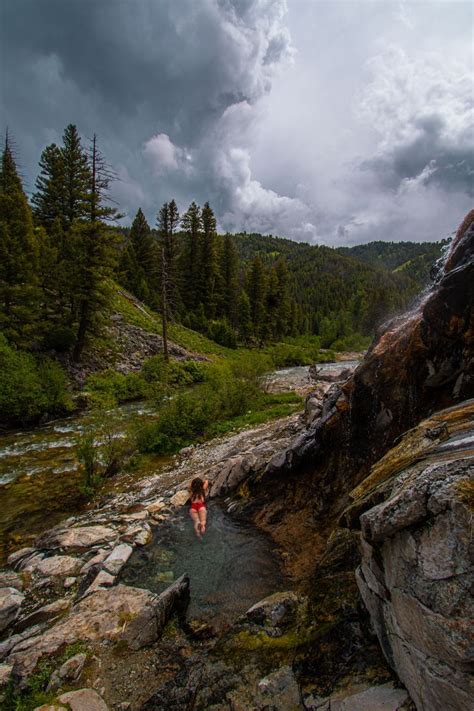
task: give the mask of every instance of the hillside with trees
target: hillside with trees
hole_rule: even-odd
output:
[[[218,234],[215,213],[207,201],[202,207],[193,202],[181,215],[174,199],[157,208],[155,225],[150,225],[139,207],[130,228],[118,228],[119,212],[109,199],[109,187],[114,176],[100,151],[95,135],[86,148],[74,124],[65,128],[61,145],[51,144],[42,152],[35,190],[29,203],[18,173],[11,139],[6,135],[0,174],[0,352],[3,371],[10,374],[0,387],[0,406],[14,417],[31,410],[31,416],[63,412],[69,405],[66,373],[59,364],[72,366],[100,347],[116,304],[116,282],[160,316],[162,336],[179,326],[201,334],[226,349],[261,349],[280,342],[292,346],[310,345],[311,353],[319,348],[358,349],[365,348],[379,323],[407,306],[425,282],[429,267],[439,254],[440,245],[385,244],[381,242],[341,251],[258,234]],[[308,353],[303,357],[294,355],[275,362],[292,363],[308,359]]]

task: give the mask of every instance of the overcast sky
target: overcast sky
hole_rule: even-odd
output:
[[[140,205],[153,226],[160,204],[174,197],[183,211],[191,200],[211,202],[222,230],[270,233],[305,241],[339,246],[375,240],[438,240],[453,232],[474,201],[473,3],[451,0],[166,0],[1,0],[0,5],[0,126],[13,132],[27,189],[33,191],[41,151],[50,142],[60,142],[65,125],[75,123],[84,137],[97,133],[103,151],[120,178],[113,191],[130,222]]]

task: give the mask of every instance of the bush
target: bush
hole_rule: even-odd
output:
[[[331,344],[331,348],[336,351],[342,352],[345,351],[353,351],[358,352],[365,351],[370,345],[372,338],[358,333],[353,333],[353,334],[337,339]]]
[[[162,356],[154,356],[147,361],[144,365],[142,371],[143,378],[149,383],[158,382],[171,386],[180,386],[203,382],[205,378],[206,370],[206,363],[188,360],[180,360],[182,361],[171,360],[167,362]]]
[[[140,373],[123,374],[112,370],[108,370],[103,372],[89,376],[86,382],[86,391],[88,391],[90,403],[94,406],[99,407],[110,407],[117,403],[146,397],[148,393],[147,385]]]
[[[197,439],[204,437],[217,421],[229,419],[243,414],[253,407],[257,406],[263,395],[259,385],[259,378],[268,368],[268,359],[251,355],[238,361],[208,365],[206,371],[206,381],[186,392],[180,393],[167,401],[160,411],[157,420],[138,429],[136,436],[137,448],[143,452],[152,452],[158,454],[169,454]]]
[[[14,424],[18,422],[25,424],[33,422],[41,417],[63,414],[71,410],[72,406],[70,396],[67,390],[67,381],[65,373],[57,363],[47,358],[38,360],[31,354],[17,350],[10,346],[4,336],[0,333],[0,421],[5,424]]]
[[[219,320],[217,321],[211,321],[208,326],[207,334],[210,339],[223,346],[233,349],[237,349],[237,336],[235,331],[226,320]]]

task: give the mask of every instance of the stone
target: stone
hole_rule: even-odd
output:
[[[189,493],[188,489],[183,489],[175,493],[170,499],[170,504],[176,507],[182,506],[186,504],[189,498]]]
[[[116,576],[127,562],[133,551],[133,546],[123,543],[115,547],[105,560],[103,565],[105,570],[112,575]]]
[[[152,539],[152,532],[150,527],[148,523],[143,523],[145,524],[136,525],[129,527],[121,537],[121,541],[131,543],[135,545],[143,546],[148,544]]]
[[[16,566],[19,571],[24,572],[30,572],[35,570],[37,564],[41,562],[46,555],[43,553],[34,552],[33,554],[22,559]]]
[[[96,576],[91,584],[86,590],[83,595],[84,597],[100,589],[110,587],[114,585],[116,577],[104,570],[102,570]]]
[[[66,611],[70,607],[71,603],[68,599],[62,598],[45,605],[34,611],[25,617],[20,619],[15,625],[15,632],[22,632],[28,628],[56,618]]]
[[[470,672],[474,659],[474,640],[471,633],[474,607],[469,585],[474,571],[469,553],[472,515],[469,502],[462,492],[471,490],[474,467],[470,458],[464,460],[460,452],[455,461],[434,461],[428,453],[414,464],[406,466],[376,488],[378,504],[371,506],[371,494],[361,494],[366,509],[360,516],[362,530],[361,547],[362,562],[357,574],[357,583],[385,656],[407,689],[417,708],[423,711],[438,708],[448,711],[466,707],[473,692]],[[427,427],[422,423],[418,429],[422,437]],[[411,444],[414,436],[412,431],[406,435]],[[457,408],[451,408],[449,416],[454,417]],[[397,447],[403,449],[404,438]]]
[[[46,558],[29,565],[28,570],[35,572],[46,577],[55,576],[69,576],[77,574],[83,565],[83,561],[79,558],[65,555],[59,555]]]
[[[210,497],[222,496],[226,494],[237,487],[242,481],[248,477],[253,468],[256,465],[257,459],[254,453],[247,453],[249,454],[234,457],[226,461],[212,483],[210,490]]]
[[[32,637],[38,636],[42,631],[45,625],[37,625],[20,633],[13,634],[0,643],[0,661],[4,660],[13,649],[22,642]]]
[[[60,668],[55,671],[52,675],[48,686],[48,690],[56,689],[64,683],[69,683],[78,681],[83,671],[88,656],[84,653],[80,653],[75,655],[62,664]]]
[[[153,604],[147,609],[143,609],[140,615],[133,619],[123,632],[122,638],[131,649],[135,650],[147,645],[158,638],[173,613],[183,614],[189,601],[189,579],[187,575],[183,575],[153,600]]]
[[[147,511],[151,514],[154,514],[159,512],[164,508],[166,508],[166,503],[162,500],[164,499],[159,499],[154,502],[151,503],[146,506]]]
[[[185,607],[189,594],[189,578],[183,576],[159,596],[153,594],[149,591],[124,585],[118,585],[112,588],[100,589],[86,596],[73,607],[68,615],[38,636],[17,645],[10,653],[7,663],[14,663],[19,678],[23,679],[31,674],[42,656],[54,655],[65,645],[73,644],[81,640],[88,642],[104,641],[115,642],[123,641],[132,649],[136,650],[153,642],[158,638],[171,615]]]
[[[35,708],[34,711],[67,711],[67,709],[65,706],[54,704],[45,704],[43,705]]]
[[[23,559],[28,556],[31,556],[35,551],[35,549],[31,547],[25,547],[9,555],[7,559],[8,566],[14,567]]]
[[[109,711],[107,706],[99,694],[94,689],[81,689],[74,691],[68,692],[58,697],[59,701],[64,704],[68,704],[71,711]]]
[[[63,585],[65,589],[69,589],[75,585],[77,581],[77,577],[67,577],[64,581],[64,585]]]
[[[9,627],[18,617],[24,596],[20,591],[12,587],[7,587],[3,588],[0,588],[0,633]]]
[[[304,709],[302,702],[299,688],[294,674],[290,666],[284,666],[259,681],[258,688],[264,698],[268,700],[268,705],[275,711],[298,711]]]
[[[109,554],[109,551],[104,550],[100,549],[88,562],[86,562],[80,570],[80,574],[83,575],[87,573],[91,567],[99,563],[102,563]]]
[[[302,598],[295,593],[291,592],[279,592],[265,598],[254,605],[245,613],[244,619],[269,631],[273,634],[278,630],[279,631],[294,624]]]
[[[114,540],[117,536],[116,531],[112,528],[100,525],[72,527],[66,529],[55,529],[43,535],[38,539],[37,543],[39,547],[50,548],[78,549],[86,549],[98,544],[106,543]]]
[[[311,704],[306,704],[306,708],[316,711],[402,711],[407,708],[410,702],[410,698],[405,689],[400,688],[396,688],[390,683],[384,685],[369,687],[351,694],[351,688],[343,692],[339,692],[323,699],[314,699]]]
[[[7,587],[14,588],[21,592],[24,586],[23,581],[20,575],[12,571],[5,571],[0,573],[0,588]]]
[[[8,682],[11,676],[11,673],[13,669],[13,665],[5,664],[0,664],[0,689],[5,686]]]

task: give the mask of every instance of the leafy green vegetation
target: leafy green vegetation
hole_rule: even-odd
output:
[[[36,358],[30,353],[18,350],[8,344],[4,336],[0,333],[0,371],[2,375],[0,379],[0,424],[5,424],[13,422],[26,424],[37,420],[41,417],[64,414],[72,409],[71,399],[67,389],[67,381],[65,373],[57,363],[46,357]]]
[[[331,359],[335,351],[366,349],[377,323],[405,307],[419,289],[442,245],[388,244],[381,242],[341,251],[260,234],[218,235],[212,206],[193,203],[181,216],[173,199],[158,209],[156,228],[151,228],[140,208],[130,229],[110,229],[107,223],[118,214],[108,203],[109,174],[94,137],[87,152],[74,124],[66,127],[61,145],[47,145],[41,157],[35,191],[29,206],[7,136],[0,173],[0,325],[3,335],[0,352],[4,365],[0,393],[0,424],[24,423],[63,413],[70,407],[64,373],[52,358],[69,365],[80,362],[84,354],[114,353],[121,347],[104,331],[114,310],[129,323],[151,333],[164,334],[191,353],[205,355],[210,362],[232,368],[258,350],[270,368],[304,365]],[[179,365],[167,367],[152,359],[141,372],[125,375],[111,370],[90,376],[85,384],[90,406],[102,408],[128,400],[144,398],[160,403],[178,388],[205,386],[210,373],[204,365]],[[243,414],[215,403],[209,409],[213,417],[236,418]],[[173,440],[187,434],[164,433]]]
[[[87,646],[82,642],[78,642],[67,646],[63,652],[54,656],[40,659],[36,670],[28,679],[28,684],[27,688],[22,690],[15,688],[13,680],[9,681],[2,700],[2,711],[33,711],[38,707],[45,704],[51,704],[57,696],[57,691],[46,691],[52,673],[59,667],[69,659],[79,653],[88,653]],[[67,690],[63,687],[63,691]]]
[[[205,381],[184,392],[180,391],[164,402],[158,413],[156,421],[145,425],[137,430],[135,435],[138,449],[143,453],[170,454],[192,442],[211,436],[217,423],[240,418],[251,411],[258,410],[262,411],[274,405],[288,404],[269,399],[261,390],[260,379],[269,368],[269,360],[263,355],[249,354],[236,361],[211,364],[205,369]]]

